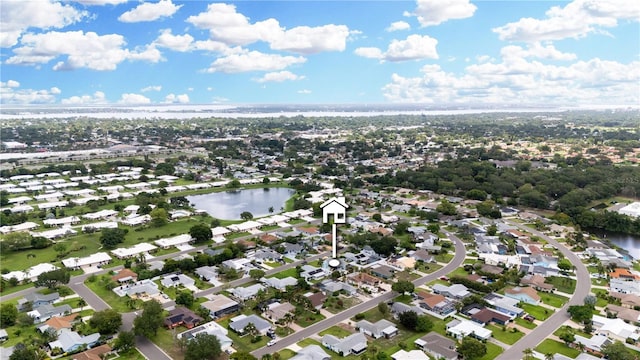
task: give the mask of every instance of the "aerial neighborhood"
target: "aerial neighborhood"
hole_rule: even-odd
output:
[[[624,117],[614,118],[617,128],[599,122],[580,124],[571,113],[561,116],[519,114],[507,139],[498,126],[463,117],[447,123],[435,119],[427,124],[419,115],[393,127],[384,116],[378,129],[369,126],[369,119],[358,119],[337,128],[312,119],[257,121],[200,120],[203,130],[217,125],[221,133],[196,135],[172,121],[138,122],[139,128],[106,137],[96,126],[121,126],[120,120],[80,123],[90,129],[84,142],[46,142],[37,136],[20,152],[14,147],[28,127],[5,123],[14,130],[13,141],[4,143],[3,153],[14,156],[0,168],[0,242],[1,258],[0,359],[40,359],[283,359],[306,360],[345,359],[409,360],[434,359],[637,359],[640,355],[640,266],[629,252],[590,229],[640,234],[639,184],[609,179],[640,178],[637,165],[640,153],[637,139],[627,141]],[[533,128],[548,139],[541,143],[526,135]],[[597,126],[604,134],[599,142],[588,137]],[[560,140],[571,129],[572,146]],[[95,159],[83,152],[103,149]],[[46,158],[49,148],[65,150]],[[472,131],[466,140],[459,134]]]

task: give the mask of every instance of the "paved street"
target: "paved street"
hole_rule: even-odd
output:
[[[510,224],[532,233],[537,236],[545,240],[550,244],[556,246],[562,253],[576,268],[577,283],[575,292],[569,301],[553,315],[526,335],[500,355],[496,360],[507,360],[522,359],[523,355],[523,350],[529,348],[533,349],[541,342],[550,335],[566,321],[570,318],[566,311],[569,305],[582,305],[584,298],[590,293],[591,283],[588,270],[576,255],[564,246],[553,239],[540,232],[527,227],[521,224],[511,221],[506,221]]]
[[[274,345],[270,347],[263,347],[252,352],[252,354],[259,359],[265,354],[270,353],[274,353],[303,339],[310,337],[314,334],[326,329],[352,317],[359,313],[364,312],[374,307],[379,303],[384,301],[388,301],[398,295],[394,292],[387,292],[387,293],[357,305],[331,317],[323,320],[293,334],[281,339]],[[451,234],[447,234],[452,241],[454,241],[455,247],[455,256],[449,264],[433,273],[420,278],[413,281],[414,285],[418,286],[436,279],[449,273],[461,266],[465,258],[465,247],[461,240]]]

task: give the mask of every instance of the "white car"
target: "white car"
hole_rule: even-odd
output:
[[[277,342],[274,340],[270,340],[267,344],[267,346],[271,346],[275,344]]]

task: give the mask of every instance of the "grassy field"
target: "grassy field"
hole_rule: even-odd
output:
[[[187,330],[186,328],[180,326],[172,330],[169,330],[163,327],[159,329],[157,335],[151,340],[157,345],[173,359],[176,360],[184,360],[184,354],[182,350],[178,347],[175,340],[175,336],[180,333]]]
[[[284,349],[278,352],[278,353],[280,356],[280,360],[287,360],[291,358],[297,354],[293,351],[289,349]]]
[[[515,321],[515,323],[519,325],[528,329],[533,329],[537,326],[535,323],[527,321],[521,318],[516,318]]]
[[[329,328],[320,332],[319,335],[322,336],[327,335],[327,334],[335,336],[339,338],[342,338],[348,336],[352,334],[353,333],[341,327],[337,326],[333,326]]]
[[[487,352],[485,356],[482,357],[478,360],[492,360],[494,359],[500,354],[504,351],[501,347],[495,344],[491,343],[487,342],[489,343],[486,343]]]
[[[543,354],[551,353],[554,354],[558,353],[567,356],[571,358],[576,358],[580,354],[579,350],[571,348],[560,342],[553,340],[549,339],[545,339],[534,349]]]
[[[554,313],[552,310],[540,306],[529,304],[522,304],[521,307],[529,314],[533,316],[538,320],[545,320]]]
[[[340,297],[338,298],[331,296],[327,298],[324,304],[326,310],[334,314],[338,313],[354,306],[362,302],[361,300],[351,297]],[[342,300],[342,306],[339,307],[338,300]]]
[[[419,270],[420,271],[427,274],[432,273],[438,270],[444,266],[441,266],[443,265],[430,263],[431,264],[426,264],[420,267]]]
[[[305,312],[303,316],[298,317],[296,321],[297,324],[302,327],[307,327],[315,323],[324,319],[325,319],[325,316],[319,313],[317,314],[310,312]]]
[[[555,294],[539,292],[538,294],[539,294],[543,303],[554,307],[559,308],[563,306],[569,299],[563,296]]]
[[[249,352],[265,346],[270,338],[266,336],[262,336],[259,342],[251,343],[252,337],[251,335],[240,336],[233,331],[229,330],[227,336],[232,339],[235,348],[244,350]],[[228,330],[229,318],[225,318],[218,323],[226,329]]]
[[[570,294],[574,294],[576,285],[576,280],[569,278],[557,276],[549,276],[545,278],[545,283],[553,284],[558,291]]]
[[[298,273],[297,272],[296,268],[294,267],[274,274],[274,278],[275,277],[279,279],[283,279],[287,277],[290,277],[297,278]]]
[[[103,285],[100,284],[100,280],[99,279],[94,282],[85,281],[85,285],[94,293],[108,304],[115,310],[119,312],[124,313],[132,311],[131,307],[127,303],[128,297],[120,297],[111,290],[106,289]]]
[[[511,345],[518,341],[518,340],[524,336],[524,333],[520,331],[513,332],[511,328],[508,328],[505,330],[501,327],[494,325],[487,325],[485,328],[492,330],[494,338],[499,341],[503,343]]]

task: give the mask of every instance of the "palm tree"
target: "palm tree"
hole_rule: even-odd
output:
[[[555,356],[553,353],[547,353],[546,352],[544,360],[545,359],[546,360],[554,360]]]
[[[77,307],[78,306],[80,307],[80,311],[82,311],[83,307],[87,305],[86,301],[82,298],[80,298],[77,303]]]
[[[523,354],[525,355],[524,359],[527,360],[528,360],[532,359],[533,351],[531,348],[527,348],[523,350]]]

